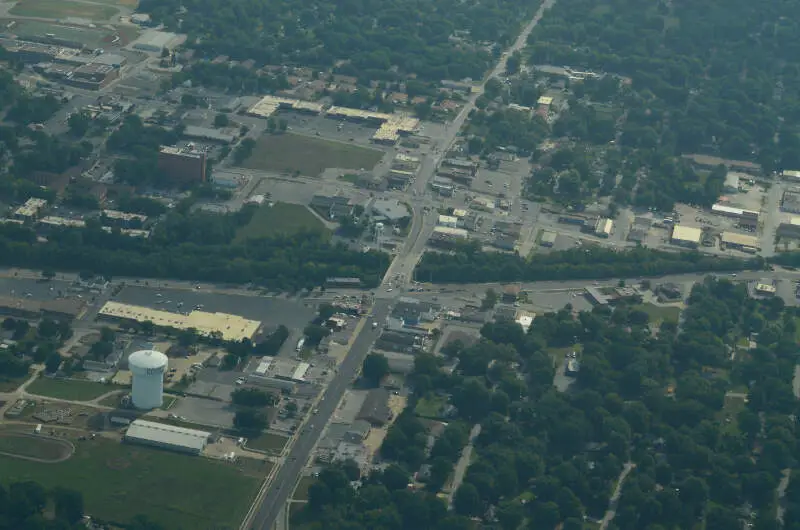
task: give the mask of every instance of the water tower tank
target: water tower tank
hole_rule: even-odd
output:
[[[134,407],[141,409],[152,409],[162,406],[163,390],[163,378],[168,365],[168,358],[163,354],[154,350],[143,350],[132,353],[128,360],[129,367],[132,373],[132,391],[131,396]]]

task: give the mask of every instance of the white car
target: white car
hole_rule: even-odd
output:
[[[386,292],[387,291],[388,292],[392,292],[393,290],[393,288],[387,288]]]
[[[235,384],[238,385],[242,385],[245,383],[245,379],[241,377],[235,380]]]

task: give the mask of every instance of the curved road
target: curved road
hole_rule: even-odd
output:
[[[371,325],[366,325],[356,338],[347,356],[340,365],[336,375],[327,388],[319,404],[317,414],[311,416],[296,438],[286,459],[272,481],[268,482],[255,500],[254,509],[245,521],[244,528],[270,530],[289,497],[326,425],[332,416],[346,389],[358,374],[364,359],[378,335]],[[507,57],[523,48],[531,31],[538,23],[545,11],[554,5],[556,0],[545,0],[515,41],[501,57],[495,67],[474,90],[468,101],[453,121],[448,124],[448,135],[438,147],[436,154],[425,157],[415,185],[418,195],[423,195],[440,162],[452,145],[469,114],[475,107],[476,100],[483,93],[488,80],[505,72]],[[413,270],[424,249],[425,243],[436,221],[433,215],[424,216],[418,209],[414,211],[411,233],[404,247],[387,271],[385,279],[391,279],[396,274],[405,274],[405,283],[411,280]],[[392,301],[403,293],[404,289],[400,288],[391,293],[380,291],[370,314],[375,321],[382,322],[389,313]]]

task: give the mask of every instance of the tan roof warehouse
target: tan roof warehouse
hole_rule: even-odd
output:
[[[101,316],[139,322],[151,321],[158,327],[169,327],[181,330],[194,328],[199,334],[208,336],[215,332],[220,332],[224,341],[239,341],[245,338],[250,339],[256,334],[261,325],[259,321],[249,320],[239,316],[223,313],[212,313],[194,310],[187,315],[157,310],[145,307],[118,303],[109,301],[105,304],[98,314]]]

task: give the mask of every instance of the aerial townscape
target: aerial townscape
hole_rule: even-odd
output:
[[[783,0],[412,0],[0,0],[0,530],[800,530],[800,37],[800,2]]]

